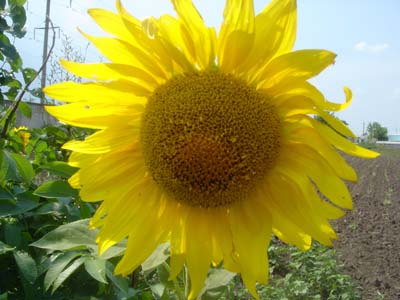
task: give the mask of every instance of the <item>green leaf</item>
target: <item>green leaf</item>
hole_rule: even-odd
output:
[[[37,71],[35,69],[31,68],[24,68],[22,72],[23,74],[24,82],[27,83],[33,80],[35,77],[37,73]]]
[[[61,176],[67,178],[68,178],[74,174],[78,169],[78,168],[71,166],[67,163],[62,161],[54,161],[40,167],[49,171],[55,175]]]
[[[61,272],[65,269],[70,262],[81,255],[80,253],[76,252],[66,252],[68,253],[63,253],[60,255],[56,256],[56,259],[51,263],[47,272],[44,278],[44,287],[46,291],[47,291],[56,280],[59,276]]]
[[[80,215],[80,219],[84,219],[89,218],[92,216],[93,212],[93,210],[90,204],[87,203],[82,201],[79,201],[79,207]]]
[[[51,202],[43,205],[35,211],[35,215],[39,215],[54,214],[59,215],[63,214],[67,214],[69,212],[66,210],[66,206],[63,203],[59,202]]]
[[[21,179],[23,179],[26,184],[30,185],[33,178],[34,178],[35,174],[32,165],[29,160],[25,157],[21,155],[14,153],[10,153],[11,157],[13,158],[16,163],[18,174]]]
[[[8,300],[8,292],[4,292],[6,293],[0,294],[0,300]]]
[[[13,181],[18,181],[19,179],[18,175],[17,174],[17,167],[16,163],[9,153],[5,150],[1,150],[0,153],[0,185],[5,182],[15,180]]]
[[[6,244],[1,241],[0,242],[0,255],[2,255],[8,252],[14,251],[15,248],[10,246]]]
[[[21,214],[31,210],[37,207],[39,204],[29,192],[28,192],[16,195],[16,201],[15,203],[5,202],[0,201],[0,217],[10,216],[15,215]]]
[[[23,6],[26,2],[26,0],[8,0],[9,5],[12,6]]]
[[[29,283],[33,284],[35,281],[37,277],[37,268],[36,264],[34,260],[28,253],[21,251],[17,251],[15,252],[14,253],[14,257],[16,261],[18,267],[22,275]]]
[[[151,290],[154,295],[156,299],[160,299],[164,294],[165,290],[165,286],[164,285],[160,283],[157,283],[150,286]]]
[[[35,195],[46,198],[72,197],[77,197],[78,195],[78,191],[74,189],[65,181],[57,180],[59,181],[49,181],[38,187],[34,192]]]
[[[14,45],[11,44],[9,39],[8,38],[8,37],[3,34],[1,35],[0,33],[0,53],[7,57],[7,61],[8,61],[13,71],[16,72],[18,71],[22,64],[22,60],[19,55]]]
[[[18,111],[24,116],[29,119],[31,119],[32,115],[32,110],[29,104],[25,103],[26,102],[21,101],[18,106]]]
[[[127,279],[119,275],[117,276],[114,275],[114,266],[111,262],[107,261],[106,262],[106,275],[117,288],[121,291],[125,293],[127,293],[129,288],[129,284]]]
[[[154,270],[154,269],[160,265],[165,261],[166,261],[169,256],[169,244],[167,243],[163,243],[158,246],[155,250],[142,264],[142,270],[145,272]]]
[[[4,189],[0,186],[0,201],[2,200],[6,200],[11,204],[16,204],[16,199],[8,190]]]
[[[205,285],[202,291],[200,292],[199,297],[202,300],[215,300],[220,298],[226,290],[228,283],[232,280],[235,275],[236,274],[223,269],[211,269],[206,280]]]
[[[55,290],[57,290],[60,285],[74,272],[83,264],[86,258],[84,257],[79,257],[79,258],[75,260],[63,271],[62,271],[54,282],[53,285],[52,292],[53,294]]]
[[[15,58],[9,58],[8,60],[9,64],[14,72],[18,72],[22,65],[23,64],[22,59],[19,55],[15,48]],[[17,90],[15,94],[17,94],[18,91]]]
[[[52,250],[59,250],[61,251],[81,247],[95,249],[97,250],[97,246],[95,242],[96,235],[96,231],[88,229],[88,219],[73,222],[59,227],[43,236],[42,238],[35,242],[30,245],[32,246]]]
[[[23,6],[10,6],[10,16],[13,21],[13,28],[11,34],[15,35],[16,37],[21,38],[26,34],[26,31],[24,30],[24,26],[26,22],[26,14],[25,10]]]
[[[14,88],[18,90],[22,87],[22,85],[17,79],[13,78],[9,80],[6,85],[11,88]]]
[[[4,32],[4,31],[9,29],[10,27],[8,25],[6,20],[0,16],[0,32]],[[2,9],[1,6],[2,5],[0,0],[0,10]]]
[[[100,282],[104,283],[108,283],[106,279],[106,260],[105,260],[101,258],[96,258],[90,257],[85,260],[84,265],[87,272],[95,279]]]
[[[4,234],[5,242],[10,245],[12,246],[19,247],[21,243],[21,235],[22,229],[20,224],[18,223],[5,223],[4,226]]]
[[[101,258],[107,260],[111,258],[123,255],[127,245],[127,240],[125,239],[113,246],[106,250],[101,256]]]

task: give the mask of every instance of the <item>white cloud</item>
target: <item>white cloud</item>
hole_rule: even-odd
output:
[[[372,44],[368,44],[368,43],[364,41],[360,41],[354,45],[354,49],[357,51],[363,51],[373,53],[378,53],[382,52],[387,49],[388,49],[390,45],[388,43]]]

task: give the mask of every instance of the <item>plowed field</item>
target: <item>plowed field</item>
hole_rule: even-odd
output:
[[[383,299],[388,300],[400,300],[400,148],[380,148],[381,156],[374,160],[369,160],[349,157],[348,161],[356,170],[359,175],[359,182],[355,184],[348,184],[354,201],[354,210],[347,213],[345,217],[337,221],[335,225],[340,239],[335,244],[340,262],[344,264],[345,270],[362,288],[363,300]]]

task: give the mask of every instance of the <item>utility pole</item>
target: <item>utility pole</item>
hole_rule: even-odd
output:
[[[50,0],[47,0],[46,9],[45,21],[44,34],[43,54],[42,59],[43,67],[41,79],[41,86],[43,89],[46,85],[46,70],[47,72],[46,60],[48,53],[48,35],[49,31],[50,11]]]

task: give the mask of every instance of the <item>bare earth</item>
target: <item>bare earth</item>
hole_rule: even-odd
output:
[[[354,202],[354,210],[347,213],[345,217],[339,220],[335,224],[339,238],[335,246],[337,250],[339,261],[344,264],[345,271],[362,287],[362,300],[369,300],[381,299],[390,300],[400,300],[400,148],[381,148],[382,155],[375,160],[371,160],[348,157],[348,161],[356,170],[359,175],[359,183],[349,185]]]

